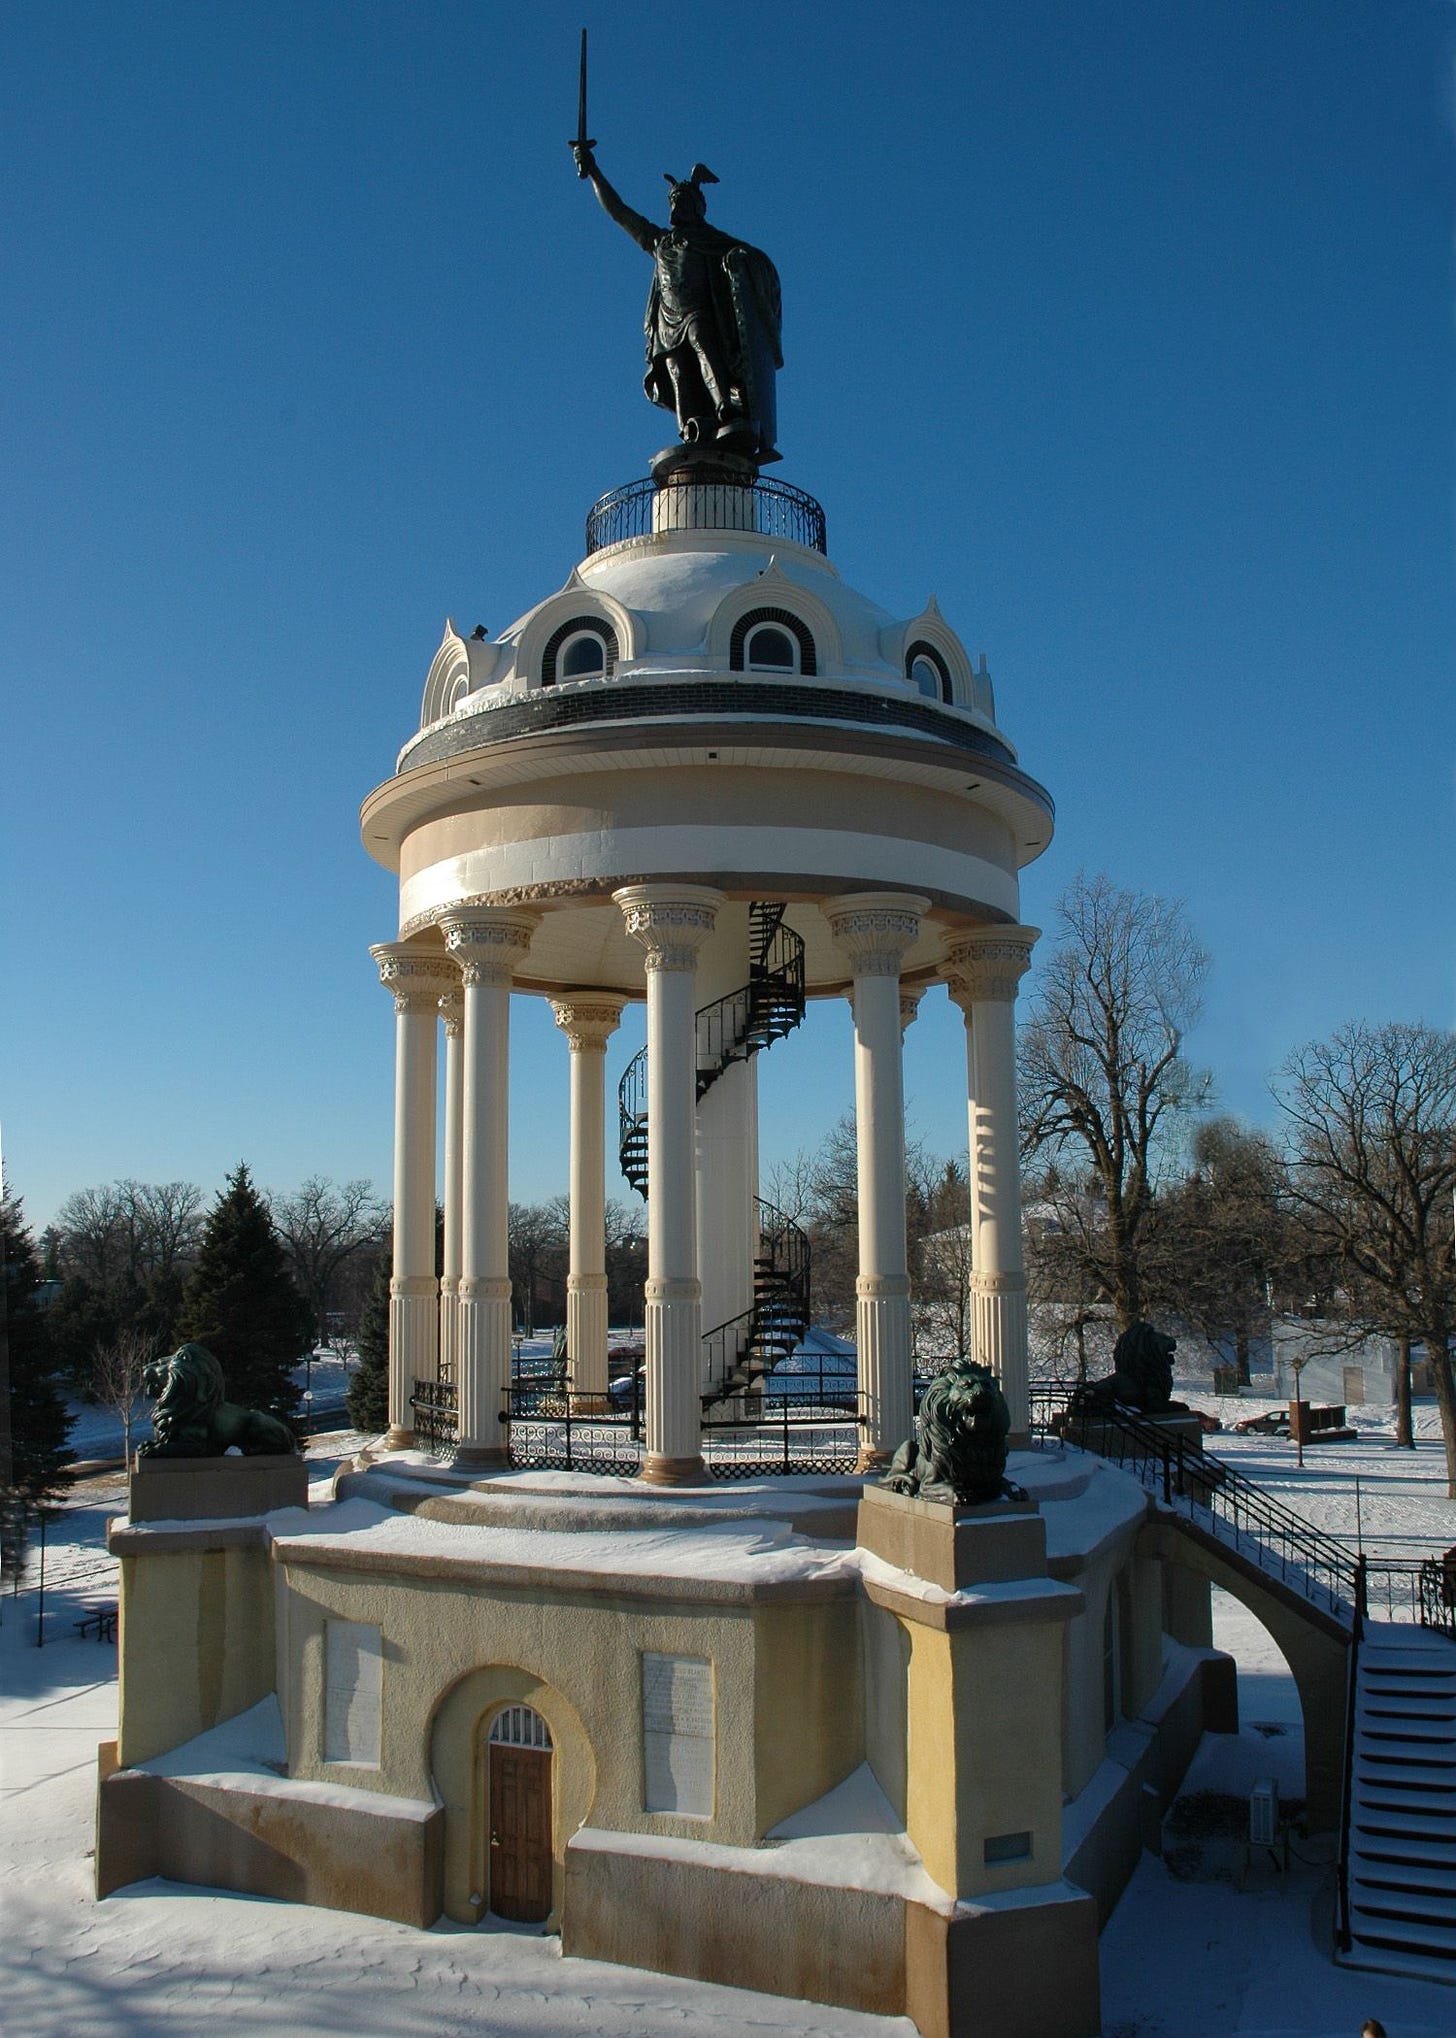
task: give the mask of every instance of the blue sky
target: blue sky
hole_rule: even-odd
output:
[[[577,26],[592,28],[592,123],[604,168],[641,209],[661,208],[662,170],[714,167],[713,216],[770,250],[785,281],[780,474],[826,504],[832,556],[848,581],[907,616],[931,593],[995,678],[1002,725],[1059,804],[1058,838],[1025,879],[1024,917],[1040,925],[1077,868],[1182,899],[1215,962],[1204,1021],[1190,1042],[1228,1108],[1267,1120],[1266,1074],[1292,1046],[1357,1016],[1453,1023],[1452,10],[1431,0],[1000,0],[993,4],[635,6],[155,0],[12,0],[1,21],[0,660],[3,826],[0,1108],[9,1178],[42,1223],[68,1190],[125,1175],[216,1184],[239,1157],[279,1189],[313,1172],[388,1180],[393,1021],[365,949],[392,932],[393,882],[360,849],[356,808],[410,732],[444,615],[499,630],[569,574],[592,499],[643,471],[665,423],[639,395],[643,262],[572,174]],[[763,1059],[764,1162],[820,1138],[852,1097],[848,1016],[835,1007]],[[527,1201],[565,1188],[565,1046],[538,1002],[517,999],[512,1194]],[[907,1039],[915,1127],[942,1153],[964,1138],[960,1018],[935,994]],[[613,1075],[641,1039],[640,1019],[615,1042]]]

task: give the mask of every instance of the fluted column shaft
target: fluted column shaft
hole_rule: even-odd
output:
[[[605,1057],[607,1041],[618,1025],[623,1000],[594,994],[552,1000],[555,1021],[568,1038],[570,1053],[569,1251],[566,1324],[570,1390],[575,1394],[605,1400],[608,1390],[608,1302],[605,1263]]]
[[[463,1207],[463,1134],[464,1014],[463,989],[458,984],[439,999],[445,1034],[443,1205],[443,1245],[439,1300],[440,1325],[439,1377],[453,1383],[458,1377],[459,1290]]]
[[[996,1375],[1008,1404],[1013,1435],[1029,1432],[1028,1335],[1026,1284],[1023,1259],[1015,1046],[1015,998],[1040,930],[1031,927],[1001,926],[955,936],[947,941],[942,966],[953,996],[965,1012],[968,1030],[968,1102],[972,1240],[972,1297],[975,1356]]]
[[[378,944],[370,948],[384,986],[393,993],[396,1021],[392,1268],[391,1272],[387,1443],[390,1448],[406,1448],[413,1440],[413,1381],[435,1379],[438,1365],[438,1318],[434,1227],[435,1193],[436,1047],[440,995],[456,974],[445,958],[401,944]]]
[[[647,1402],[644,1478],[657,1483],[689,1483],[701,1477],[701,1290],[696,1268],[695,1129],[696,1100],[695,969],[697,950],[712,931],[723,894],[704,887],[655,883],[624,888],[614,893],[630,935],[642,945],[646,958],[648,1094],[648,1270],[644,1304]]]
[[[852,963],[855,1052],[859,1271],[856,1283],[856,1331],[862,1420],[861,1463],[864,1469],[884,1464],[910,1432],[913,1417],[912,1356],[905,1207],[905,1158],[900,967],[916,938],[929,901],[916,895],[868,893],[842,896],[824,907],[833,939]]]
[[[487,1466],[506,1461],[506,1440],[502,1417],[510,1380],[511,1333],[508,1222],[509,1005],[513,973],[526,952],[538,916],[503,908],[471,907],[444,913],[439,923],[449,951],[460,966],[463,985],[461,1220],[457,1367],[458,1465]]]

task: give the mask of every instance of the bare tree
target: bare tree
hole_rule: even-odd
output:
[[[290,1195],[272,1193],[267,1198],[269,1212],[288,1259],[293,1278],[311,1306],[318,1331],[324,1333],[335,1310],[337,1278],[350,1261],[382,1243],[385,1208],[370,1182],[360,1178],[337,1186],[329,1178],[313,1176]]]
[[[1102,1203],[1090,1174],[1068,1177],[1052,1165],[1040,1179],[1028,1179],[1024,1186],[1024,1237],[1032,1354],[1036,1369],[1063,1385],[1086,1383],[1094,1356],[1099,1366],[1110,1357],[1111,1341],[1107,1334],[1111,1312],[1096,1270],[1104,1225]]]
[[[971,1291],[972,1249],[966,1169],[957,1159],[929,1165],[922,1180],[913,1173],[907,1184],[907,1230],[914,1299],[912,1316],[917,1363],[965,1358],[971,1354],[973,1343],[973,1315]]]
[[[1169,1255],[1174,1265],[1179,1317],[1214,1343],[1231,1342],[1240,1383],[1250,1382],[1250,1349],[1256,1335],[1268,1328],[1274,1285],[1283,1279],[1288,1261],[1285,1183],[1281,1159],[1269,1139],[1225,1116],[1203,1122],[1193,1136],[1193,1171],[1170,1195],[1163,1213]]]
[[[565,1322],[568,1236],[567,1199],[561,1198],[537,1205],[510,1204],[508,1214],[509,1265],[516,1317],[525,1335],[534,1335],[538,1311],[555,1324]]]
[[[136,1329],[126,1329],[95,1348],[87,1381],[87,1388],[93,1400],[116,1415],[122,1425],[125,1458],[130,1463],[137,1402],[143,1392],[143,1374],[157,1351],[156,1341]]]
[[[57,1212],[55,1223],[59,1235],[61,1260],[69,1276],[83,1278],[96,1289],[106,1290],[125,1271],[127,1254],[126,1228],[118,1192],[114,1184],[80,1190],[67,1197]]]
[[[1453,1263],[1453,1196],[1456,1192],[1456,1034],[1421,1025],[1346,1025],[1327,1042],[1312,1043],[1292,1053],[1278,1074],[1276,1093],[1289,1122],[1291,1188],[1312,1238],[1347,1269],[1346,1307],[1378,1330],[1422,1344],[1430,1367],[1445,1441],[1449,1496],[1456,1499],[1456,1381],[1452,1380],[1451,1339],[1456,1320],[1456,1267]]]
[[[1129,1327],[1149,1307],[1157,1189],[1173,1128],[1204,1104],[1209,1081],[1183,1058],[1183,1038],[1201,1011],[1201,991],[1209,965],[1179,904],[1120,890],[1106,876],[1079,876],[1057,904],[1059,941],[1041,972],[1035,1001],[1020,1043],[1019,1070],[1023,1147],[1026,1159],[1067,1160],[1074,1181],[1080,1169],[1088,1171],[1102,1205],[1100,1228],[1080,1235],[1088,1271],[1105,1294],[1120,1328]]]

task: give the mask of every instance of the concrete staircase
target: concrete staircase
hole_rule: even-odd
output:
[[[1456,1983],[1456,1641],[1422,1628],[1369,1622],[1362,1637],[1357,1668],[1354,1745],[1350,1774],[1348,1864],[1349,1943],[1337,1955],[1342,1964]]]

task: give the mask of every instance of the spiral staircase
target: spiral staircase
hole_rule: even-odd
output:
[[[759,1239],[754,1265],[754,1299],[750,1309],[705,1333],[704,1405],[709,1406],[755,1392],[777,1363],[795,1348],[809,1325],[809,1242],[798,1224],[755,1197]],[[785,923],[783,903],[756,901],[750,905],[750,975],[747,983],[696,1012],[696,1095],[699,1101],[731,1065],[745,1062],[794,1030],[803,1020],[806,1000],[803,939]],[[648,1097],[646,1048],[633,1057],[619,1085],[619,1160],[625,1178],[645,1199],[648,1189]]]

